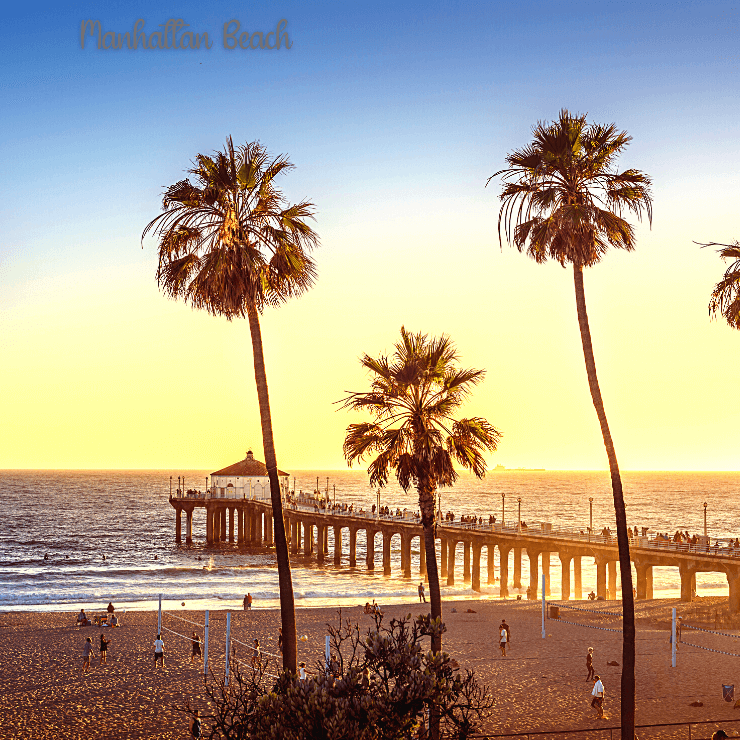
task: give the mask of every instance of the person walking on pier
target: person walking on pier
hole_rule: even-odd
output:
[[[604,718],[603,710],[604,690],[604,686],[599,675],[594,675],[595,682],[592,691],[592,699],[591,706],[596,709],[599,718]]]
[[[424,586],[423,582],[420,582],[418,588],[418,593],[420,602],[422,602],[426,603],[425,592]]]

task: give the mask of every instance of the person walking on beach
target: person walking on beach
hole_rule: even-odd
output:
[[[94,655],[94,651],[91,638],[87,637],[85,642],[83,646],[83,667],[82,671],[83,675],[90,670],[90,656]]]
[[[199,710],[195,708],[190,724],[190,733],[193,738],[201,738],[202,734],[202,726],[201,721],[199,715]]]
[[[586,661],[587,672],[588,670],[586,681],[593,680],[595,675],[595,671],[593,667],[593,648],[589,647],[587,652]]]
[[[192,647],[192,651],[190,663],[195,663],[196,658],[202,658],[201,652],[200,639],[198,634],[193,630],[191,639]]]
[[[500,637],[500,641],[499,646],[501,651],[502,657],[506,658],[506,650],[508,635],[507,630],[501,625],[499,629]]]
[[[261,666],[261,651],[259,641],[256,637],[253,642],[253,649],[252,653],[251,664],[254,669],[259,669]]]
[[[592,691],[592,699],[591,706],[596,709],[598,718],[603,718],[603,711],[604,689],[603,683],[598,675],[594,675],[595,682]]]
[[[505,619],[502,619],[501,626],[503,628],[506,630],[507,638],[507,648],[511,649],[511,637],[510,628]]]
[[[279,628],[278,641],[278,648],[281,655],[283,652],[283,639],[282,628]]]
[[[247,593],[244,598],[243,602],[244,610],[251,610],[253,598],[250,593]]]
[[[161,638],[161,634],[157,634],[157,638],[154,642],[154,666],[156,669],[157,660],[160,660],[162,668],[163,669],[165,668],[164,659],[164,643]]]
[[[107,639],[104,634],[101,633],[100,638],[100,665],[107,664],[107,649],[110,639]]]
[[[424,586],[423,582],[420,582],[418,588],[418,593],[420,602],[422,602],[426,603],[425,592]]]

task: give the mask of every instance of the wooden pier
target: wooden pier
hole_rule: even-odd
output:
[[[597,599],[616,598],[618,553],[615,536],[562,530],[493,524],[465,524],[457,522],[439,522],[435,535],[440,542],[440,580],[454,586],[456,557],[462,551],[464,580],[475,592],[481,589],[481,555],[484,548],[487,552],[487,584],[494,584],[494,552],[499,549],[499,585],[501,598],[509,596],[509,584],[515,589],[521,588],[521,562],[524,553],[529,561],[528,599],[537,599],[542,569],[548,597],[551,559],[554,554],[559,560],[562,571],[560,600],[582,599],[582,559],[592,557],[596,569]],[[391,575],[391,539],[398,534],[401,545],[401,569],[404,577],[412,578],[412,542],[419,537],[420,577],[427,575],[422,526],[410,513],[403,516],[377,516],[368,512],[341,511],[288,502],[284,504],[285,529],[291,553],[314,557],[320,564],[333,555],[333,564],[340,565],[343,555],[343,531],[347,529],[349,566],[357,567],[357,533],[364,530],[367,545],[365,568],[375,569],[376,538],[379,534],[384,575]],[[730,613],[740,613],[740,549],[719,543],[693,544],[664,542],[651,536],[632,538],[630,552],[636,571],[636,597],[650,600],[653,596],[653,566],[677,567],[681,583],[681,599],[689,602],[696,591],[696,572],[719,572],[727,575]],[[207,519],[207,545],[223,542],[268,547],[273,544],[272,506],[269,499],[227,498],[200,494],[193,496],[170,496],[170,503],[175,510],[176,542],[182,542],[181,514],[186,513],[186,543],[192,543],[192,518],[195,508],[204,508]],[[334,528],[334,553],[329,552],[328,527]]]

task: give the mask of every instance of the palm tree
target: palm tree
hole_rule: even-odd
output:
[[[709,305],[709,313],[712,318],[717,318],[718,314],[724,317],[730,327],[740,330],[740,242],[736,241],[732,244],[708,243],[701,246],[708,247],[721,247],[718,252],[723,260],[734,260],[726,270],[722,279],[713,289]]]
[[[318,244],[318,236],[306,222],[314,216],[314,205],[308,202],[289,204],[275,184],[277,176],[294,168],[286,156],[271,157],[258,141],[235,148],[230,137],[224,149],[209,156],[198,154],[188,173],[195,180],[184,179],[165,189],[162,212],[146,226],[141,239],[151,230],[158,240],[159,262],[157,274],[158,286],[171,298],[180,298],[194,307],[228,319],[247,317],[250,329],[266,466],[269,475],[280,592],[282,630],[284,639],[283,669],[295,673],[297,650],[294,600],[275,451],[259,316],[266,306],[275,306],[306,291],[314,282],[315,266],[308,252]]]
[[[392,471],[405,492],[413,484],[417,489],[423,529],[432,619],[441,619],[441,598],[435,547],[435,498],[437,487],[452,486],[458,477],[453,462],[470,470],[480,479],[485,475],[486,463],[482,452],[496,450],[501,434],[485,419],[477,417],[456,420],[451,416],[464,402],[475,385],[483,379],[485,371],[459,368],[454,364],[459,359],[450,337],[429,338],[424,334],[407,332],[404,327],[392,357],[382,356],[376,359],[364,354],[360,363],[373,375],[370,392],[352,393],[341,402],[345,408],[370,412],[373,421],[349,425],[344,445],[344,453],[349,465],[378,452],[368,469],[371,486],[385,486]],[[441,651],[441,632],[432,636],[431,647],[434,652]]]
[[[562,109],[556,122],[538,124],[533,130],[533,141],[525,147],[506,156],[508,166],[491,177],[502,175],[501,205],[498,224],[500,243],[503,233],[508,241],[540,264],[551,258],[564,267],[569,263],[573,268],[577,312],[590,392],[600,425],[610,469],[617,528],[623,604],[623,668],[621,682],[621,716],[622,738],[634,739],[635,685],[635,632],[633,590],[625,507],[620,472],[597,378],[584,292],[583,269],[597,264],[610,246],[630,251],[634,249],[635,237],[633,227],[621,216],[625,211],[652,219],[652,203],[649,176],[637,170],[616,171],[615,160],[632,138],[612,125],[588,124],[585,115],[573,115]]]

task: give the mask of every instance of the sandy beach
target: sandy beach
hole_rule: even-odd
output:
[[[157,612],[128,612],[120,629],[76,628],[74,613],[0,613],[0,681],[4,689],[0,701],[0,738],[65,738],[72,740],[95,738],[187,738],[187,720],[177,709],[187,701],[205,710],[202,667],[190,665],[190,643],[170,633],[164,633],[166,670],[153,669],[153,645],[157,622]],[[620,666],[609,666],[607,662],[621,663],[621,634],[547,620],[545,640],[541,637],[541,605],[522,602],[463,601],[443,604],[446,632],[443,646],[465,667],[474,668],[496,697],[496,706],[487,731],[497,733],[618,725]],[[707,618],[721,599],[703,599],[691,605],[665,600],[638,603],[637,645],[637,724],[739,719],[737,725],[724,726],[731,734],[740,732],[740,711],[722,700],[722,684],[740,683],[740,658],[680,645],[677,668],[672,670],[668,634],[671,607],[676,606],[688,623],[700,624],[700,614]],[[265,652],[275,652],[279,612],[255,609],[251,612],[232,612],[232,636],[246,643],[258,636]],[[299,658],[313,664],[321,659],[327,622],[337,624],[337,609],[298,609],[298,632],[309,640],[299,643]],[[595,666],[606,687],[605,720],[598,720],[590,706],[591,684],[586,681],[585,656],[588,646],[595,647]],[[210,659],[215,674],[222,676],[226,612],[211,612]],[[689,641],[740,654],[740,641],[693,632]],[[506,659],[498,651],[496,627],[504,616],[511,627],[511,645]],[[596,615],[565,610],[561,618],[605,626],[619,626]],[[89,674],[82,677],[82,647],[88,635],[93,639],[96,654]],[[385,607],[386,618],[420,612],[418,604]],[[99,665],[99,638],[102,630],[111,640],[107,665]],[[372,623],[359,606],[341,612],[367,629]],[[189,635],[192,626],[165,615],[163,625]],[[615,603],[571,602],[575,607],[615,608]],[[664,730],[639,737],[683,737],[687,734]],[[203,613],[183,610],[177,616],[202,622]],[[709,737],[712,730],[694,732],[694,737]],[[237,653],[246,654],[247,648],[237,644]]]

